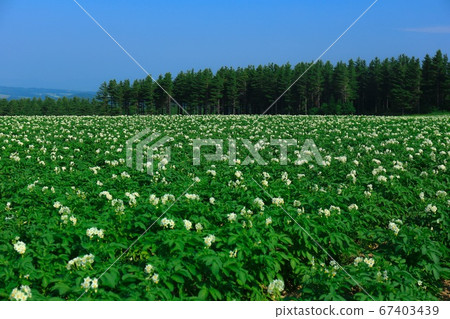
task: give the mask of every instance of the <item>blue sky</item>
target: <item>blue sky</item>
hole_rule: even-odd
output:
[[[113,0],[78,0],[153,76],[170,71],[175,75],[181,70],[210,68],[215,71],[222,66],[242,66],[264,64],[272,62],[280,64],[315,60],[374,0],[254,0],[250,1],[220,0],[161,1]],[[102,82],[114,78],[120,80],[142,78],[146,75],[90,20],[72,0],[0,0],[0,86],[12,86],[54,88],[95,91]],[[334,62],[359,57],[369,60],[376,56],[382,58],[396,56],[403,53],[421,58],[427,53],[434,54],[438,48],[450,54],[450,0],[380,0],[322,59]]]

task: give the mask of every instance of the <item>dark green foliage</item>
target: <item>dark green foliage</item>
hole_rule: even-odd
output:
[[[94,100],[75,98],[70,99],[64,98],[55,101],[49,98],[41,99],[26,99],[8,102],[4,100],[0,102],[0,115],[94,115],[171,114],[310,114],[348,114],[399,115],[450,110],[450,64],[447,57],[439,49],[433,58],[427,54],[421,64],[418,58],[401,55],[397,58],[381,60],[376,58],[369,63],[359,58],[346,63],[341,61],[334,66],[329,62],[318,61],[315,65],[302,63],[292,66],[288,63],[280,66],[272,63],[264,66],[249,66],[245,68],[235,68],[222,67],[215,73],[209,68],[202,70],[181,72],[173,79],[170,73],[158,77],[155,84],[150,77],[131,84],[129,80],[119,81],[115,79],[102,83]],[[176,101],[180,104],[185,111],[178,107]],[[287,90],[298,78],[299,80]],[[169,98],[168,93],[175,99]]]

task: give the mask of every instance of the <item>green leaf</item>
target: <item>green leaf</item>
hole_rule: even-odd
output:
[[[179,283],[183,284],[185,282],[183,277],[179,275],[175,274],[170,277],[170,278],[176,282]]]
[[[219,277],[220,266],[218,264],[214,262],[211,267],[211,270],[213,274],[217,277]]]
[[[205,286],[199,291],[198,298],[201,300],[206,300],[208,296],[208,290]]]
[[[58,291],[60,295],[64,295],[72,289],[66,284],[62,282],[58,282],[53,286],[52,291],[58,290]]]
[[[105,273],[102,278],[102,285],[112,288],[114,288],[116,285],[118,281],[117,270],[116,272],[112,271]]]

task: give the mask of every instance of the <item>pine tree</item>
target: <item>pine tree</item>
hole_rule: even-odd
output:
[[[427,54],[424,59],[422,63],[421,92],[422,90],[421,100],[420,105],[423,112],[428,112],[432,110],[434,103],[434,85],[432,60],[430,56]]]
[[[356,82],[357,82],[356,94],[355,109],[357,114],[361,114],[365,112],[366,108],[367,95],[369,76],[369,72],[365,60],[358,58],[355,65]]]
[[[220,74],[216,74],[212,80],[210,86],[210,90],[208,103],[208,109],[207,113],[213,113],[220,114],[221,110],[221,100],[223,97],[224,84],[224,80]]]
[[[441,51],[442,50],[438,50],[432,60],[432,64],[431,73],[433,81],[433,87],[435,98],[435,106],[439,109],[443,109],[444,103],[444,91],[445,93],[444,85],[447,75],[447,65],[448,61],[447,56],[444,57]]]
[[[351,94],[349,82],[349,75],[348,70],[346,64],[342,62],[338,62],[334,70],[333,76],[333,80],[334,96],[338,103],[346,103],[348,100]]]

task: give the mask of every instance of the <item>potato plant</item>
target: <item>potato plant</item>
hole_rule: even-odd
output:
[[[424,117],[242,116],[27,117],[0,117],[0,300],[373,300],[440,300],[449,277],[449,195],[450,116]],[[154,174],[127,166],[127,140],[146,129],[171,138],[154,152]],[[202,146],[199,166],[193,163],[193,144],[196,139],[223,140],[220,159],[209,160],[203,155],[217,152],[215,146]],[[313,141],[323,161],[319,162],[301,150],[305,140]],[[271,144],[270,139],[299,141],[289,148],[284,160],[280,146]],[[258,163],[243,141],[251,142],[265,163]],[[160,154],[170,145],[170,160],[164,160]],[[230,139],[236,142],[235,156],[230,158]],[[145,163],[152,146],[143,147]]]

